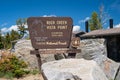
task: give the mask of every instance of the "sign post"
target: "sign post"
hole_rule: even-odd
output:
[[[31,51],[31,54],[35,54],[38,60],[39,68],[41,68],[42,61],[41,60],[40,54],[55,53],[53,54],[60,53],[76,53],[82,51],[79,49],[70,49],[71,41],[72,30],[73,26],[73,22],[71,18],[69,17],[29,17],[27,21],[29,33],[30,33],[30,37],[32,45],[35,50]],[[76,46],[78,46],[76,41],[75,43],[72,40],[72,44]],[[76,39],[74,40],[75,42],[76,40]]]

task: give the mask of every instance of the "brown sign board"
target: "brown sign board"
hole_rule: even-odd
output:
[[[38,49],[48,49],[63,48],[68,48],[70,45],[72,31],[73,25],[72,27],[73,23],[73,22],[71,18],[69,17],[30,17],[30,19],[29,17],[27,21],[28,27],[28,28],[30,35],[31,41],[33,48]]]

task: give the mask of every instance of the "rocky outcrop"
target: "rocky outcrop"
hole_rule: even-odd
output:
[[[93,59],[96,63],[97,61],[97,63],[103,71],[106,76],[109,80],[115,80],[116,76],[118,76],[118,74],[117,74],[120,64],[110,59],[103,55],[99,56],[97,58]]]
[[[105,39],[88,39],[84,40],[81,40],[80,47],[79,48],[81,49],[81,53],[77,54],[78,59],[79,58],[83,58],[89,60],[91,60],[99,56],[104,55],[106,56],[107,54],[105,43]]]
[[[15,54],[18,58],[24,60],[27,64],[28,62],[28,66],[31,68],[38,68],[38,63],[37,59],[35,55],[31,55],[30,52],[30,51],[34,49],[31,44],[31,42],[32,41],[23,39],[18,41],[17,42],[15,46]],[[47,62],[55,60],[54,58],[54,54],[41,54],[41,58],[43,63],[46,62]]]
[[[28,62],[28,66],[31,68],[38,68],[38,63],[35,55],[31,55],[30,52],[30,50],[33,50],[31,43],[31,41],[30,40],[26,40],[22,39],[23,40],[20,40],[16,43],[15,48],[15,54],[18,58],[24,60],[27,64]]]
[[[120,66],[118,69],[114,80],[120,80]]]
[[[100,54],[104,54],[106,49],[103,43],[104,43],[104,39],[92,39],[88,40],[81,40],[81,43],[79,48],[83,51],[82,52],[77,54],[76,58],[81,58],[90,59],[88,60],[92,59]],[[35,55],[31,55],[30,52],[30,50],[33,50],[33,48],[31,44],[31,42],[32,41],[23,39],[21,40],[20,40],[16,43],[15,48],[15,53],[19,58],[24,60],[28,63],[30,67],[34,68],[38,66],[37,60]],[[56,55],[53,54],[41,54],[42,61],[43,63],[46,62],[53,61],[55,60],[54,56]],[[64,56],[62,55],[59,56],[62,58],[64,58]]]
[[[42,70],[45,75],[45,77],[49,80],[108,80],[106,76],[101,69],[97,64],[95,61],[92,60],[88,61],[90,60],[78,59],[61,59],[63,60],[48,62],[43,64],[42,66]]]
[[[62,63],[59,65],[57,70],[59,71],[60,70],[60,72],[58,73],[55,71],[54,73],[54,68],[56,70],[55,66],[53,64],[58,63],[60,62],[55,61],[54,56],[54,54],[41,54],[42,61],[43,63],[45,62],[49,62],[45,64],[49,64],[48,67],[44,67],[47,68],[49,67],[50,70],[53,70],[52,74],[51,73],[51,71],[49,75],[50,75],[55,74],[57,75],[54,75],[55,79],[58,77],[60,77],[60,80],[63,80],[68,78],[68,76],[71,80],[73,80],[71,79],[76,80],[75,78],[79,79],[77,80],[84,78],[79,75],[81,75],[85,72],[81,69],[75,67],[78,66],[78,67],[82,66],[86,72],[87,71],[87,69],[89,74],[86,75],[92,75],[91,77],[95,79],[88,79],[89,80],[95,80],[98,78],[94,77],[93,76],[94,75],[95,75],[98,74],[99,75],[97,77],[102,76],[100,75],[101,73],[103,74],[105,75],[108,80],[114,79],[119,80],[120,76],[119,65],[119,63],[115,62],[112,60],[108,58],[107,58],[106,54],[107,56],[106,46],[104,45],[105,41],[104,39],[89,39],[85,40],[81,40],[81,43],[79,48],[80,48],[82,52],[77,54],[76,57],[76,58],[80,58],[78,59],[76,59],[75,62],[70,62],[71,59],[66,59],[66,63],[65,60],[63,60],[65,63],[66,64]],[[34,68],[38,67],[38,64],[37,59],[35,55],[31,55],[30,52],[30,50],[33,50],[31,43],[31,41],[29,40],[20,40],[16,43],[15,48],[15,55],[21,59],[22,59],[27,62],[30,68]],[[69,72],[72,70],[71,67],[65,67],[66,70],[65,71],[64,69],[62,73],[60,69],[63,68],[59,66],[64,66],[68,65],[67,62],[68,60],[69,66],[73,65],[75,73],[79,73],[80,74],[76,76],[76,74]],[[99,73],[94,72],[96,71],[94,70],[90,67],[91,72],[88,70],[89,66],[91,66],[96,69],[96,65],[100,68],[100,72],[97,72]],[[95,65],[90,64],[88,63],[87,65],[87,61],[88,62],[92,63],[90,62],[97,64]],[[50,61],[54,61],[52,65]],[[83,58],[87,60],[80,59],[81,58]],[[107,80],[105,79],[99,79],[102,80]],[[43,67],[42,67],[45,72],[46,70],[45,71]],[[61,59],[60,63],[62,61]],[[86,61],[85,62],[85,63],[82,62]],[[45,65],[44,63],[43,65]],[[46,73],[45,75],[47,75]],[[75,63],[77,64],[74,64]],[[92,73],[93,72],[95,73]]]
[[[112,80],[110,79],[114,80],[117,75],[117,72],[119,67],[119,63],[116,62],[108,58],[107,57],[107,52],[106,48],[105,41],[104,39],[85,39],[87,40],[82,40],[81,42],[81,46],[78,48],[81,48],[82,52],[80,53],[82,56],[81,57],[88,60],[94,60],[96,63],[97,61],[97,63],[103,71],[106,76],[109,80]],[[79,57],[79,53],[78,56]]]

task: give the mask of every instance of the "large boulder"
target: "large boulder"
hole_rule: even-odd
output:
[[[77,54],[77,58],[83,58],[88,60],[92,60],[94,58],[99,56],[97,55],[107,55],[106,46],[104,43],[105,43],[105,39],[84,39],[86,40],[81,40],[80,45],[79,49],[80,48],[81,49],[81,53]]]
[[[31,50],[35,50],[34,49],[31,44],[31,40],[22,39],[18,41],[17,42],[15,45],[15,54],[18,58],[23,60],[27,63],[28,63],[29,68],[33,68],[34,70],[34,68],[38,68],[38,62],[36,56],[37,55],[31,55],[30,52]],[[56,59],[54,59],[54,54],[41,54],[41,59],[43,63],[46,62],[52,61]]]
[[[118,72],[119,65],[120,64],[108,58],[107,57],[107,52],[105,43],[106,43],[105,39],[88,39],[84,40],[81,40],[81,46],[79,47],[82,51],[79,55],[78,53],[78,58],[80,54],[80,58],[81,57],[88,60],[93,60],[97,62],[97,63],[103,71],[107,77],[109,79],[113,79],[114,80],[116,76],[117,70]]]
[[[55,61],[44,63],[42,66],[42,70],[44,74],[47,79],[48,80],[108,80],[106,76],[103,71],[102,69],[101,71],[101,69],[96,62],[92,60],[78,59],[63,59],[61,60]]]
[[[35,55],[31,55],[30,52],[30,50],[33,50],[33,48],[31,44],[31,42],[32,41],[23,39],[21,40],[20,40],[16,43],[15,48],[15,54],[18,58],[23,60],[27,63],[29,67],[35,69],[33,68],[38,68],[38,64],[37,59]]]
[[[120,64],[110,59],[103,55],[99,56],[93,59],[93,60],[97,62],[97,63],[103,71],[108,79],[110,80],[114,80],[116,78]]]
[[[106,42],[105,39],[88,39],[84,40],[81,40],[81,46],[78,48],[81,48],[82,51],[79,55],[78,53],[78,58],[81,53],[81,57],[88,60],[94,60],[96,63],[97,61],[97,63],[103,71],[109,80],[112,80],[110,79],[114,80],[117,74],[119,67],[119,63],[116,62],[112,60],[107,57],[107,52],[105,42]]]
[[[116,80],[119,80],[120,76],[119,77],[120,73],[119,64],[116,62],[115,62],[112,60],[106,57],[107,53],[106,50],[106,46],[104,45],[105,41],[104,39],[89,39],[87,40],[81,40],[81,43],[79,48],[83,51],[82,52],[76,55],[78,56],[75,57],[80,58],[88,59],[85,61],[89,60],[93,62],[95,61],[97,64],[97,66],[99,66],[108,79],[112,79],[114,80],[116,77]],[[22,59],[26,62],[27,62],[29,67],[31,68],[35,68],[37,67],[38,69],[38,64],[37,59],[35,55],[31,55],[30,52],[30,50],[33,50],[33,48],[31,44],[31,41],[30,40],[26,40],[22,39],[23,40],[20,40],[16,43],[15,48],[15,54],[18,58]],[[45,63],[43,62],[55,61],[54,56],[54,54],[41,54],[42,62]],[[63,73],[62,71],[62,73],[58,73],[56,76],[56,77],[61,75],[61,79],[63,77],[67,78],[68,76],[70,77],[71,75],[71,79],[73,76],[73,79],[75,75],[76,76],[75,74],[67,72]],[[70,63],[72,66],[73,64],[74,66],[74,61],[73,63]],[[77,64],[75,64],[76,66],[80,66]],[[88,66],[86,63],[86,65],[84,64],[84,66]],[[84,63],[79,63],[82,65]],[[65,74],[65,76],[63,75],[60,74]],[[66,62],[67,64],[68,59]],[[92,72],[88,73],[91,74],[91,73]],[[80,76],[79,79],[81,78]],[[63,65],[64,67],[64,64]],[[94,73],[94,70],[93,71]]]
[[[114,80],[120,80],[120,66],[118,69]]]

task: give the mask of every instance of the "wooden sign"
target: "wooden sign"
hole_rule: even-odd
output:
[[[30,34],[31,41],[33,48],[38,49],[47,49],[62,48],[68,48],[70,45],[72,31],[73,25],[72,27],[73,23],[73,22],[71,18],[69,17],[29,17],[27,21],[28,27]]]

